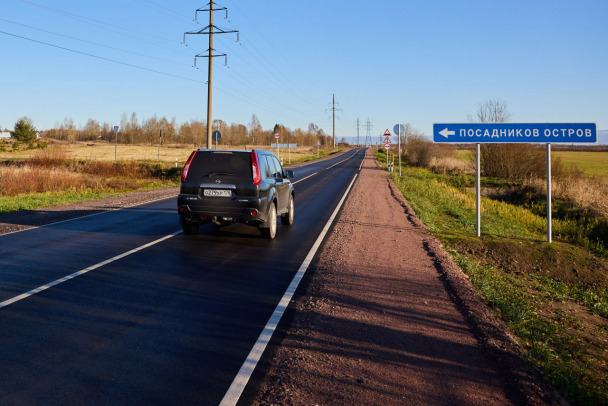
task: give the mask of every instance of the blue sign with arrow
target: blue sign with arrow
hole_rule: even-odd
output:
[[[433,141],[437,143],[597,143],[596,123],[450,123],[446,124],[436,123],[433,127]]]

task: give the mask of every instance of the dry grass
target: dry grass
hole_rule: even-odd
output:
[[[100,186],[100,179],[80,173],[75,173],[63,168],[49,168],[26,166],[21,167],[0,167],[0,196],[7,197],[33,193],[38,193],[71,190],[81,190],[89,188],[95,188]]]
[[[608,179],[596,178],[590,178],[582,176],[567,176],[557,178],[552,180],[551,190],[553,198],[574,201],[580,208],[589,210],[598,214],[604,217],[608,217],[608,198]],[[529,186],[546,195],[546,180],[542,179],[534,178],[525,180],[523,187]]]
[[[119,161],[171,162],[181,167],[194,149],[194,145],[162,145],[159,152],[158,145],[130,145],[120,144],[115,148],[115,144],[99,141],[70,143],[56,140],[52,140],[50,147],[43,152],[54,150],[50,155],[63,154],[65,158],[80,160],[113,162],[115,158]],[[299,160],[304,157],[316,154],[316,147],[298,147],[290,149],[280,148],[280,157],[285,164]],[[31,159],[41,154],[40,150],[24,150],[14,152],[0,152],[0,159]],[[269,150],[277,154],[277,149],[266,145],[252,145],[228,146],[218,145],[219,149],[241,150],[262,149]],[[196,148],[204,148],[204,145],[200,145]]]
[[[431,160],[429,167],[433,172],[446,174],[447,173],[461,173],[468,174],[475,173],[474,163],[470,162],[454,157],[442,157],[438,158],[434,157]]]
[[[64,166],[68,162],[69,156],[67,152],[62,149],[55,147],[51,148],[35,151],[29,162],[31,165],[43,167],[57,167]]]

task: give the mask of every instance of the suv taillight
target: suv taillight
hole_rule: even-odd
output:
[[[181,182],[184,183],[186,179],[188,172],[189,168],[194,157],[197,151],[193,151],[188,159],[185,164],[182,170],[181,175]]]
[[[253,181],[256,186],[260,185],[261,181],[260,164],[259,166],[258,157],[256,151],[252,151],[251,153],[252,171]]]

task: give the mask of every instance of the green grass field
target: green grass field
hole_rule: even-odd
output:
[[[593,177],[608,178],[608,152],[600,151],[596,152],[582,151],[552,151],[553,158],[559,158],[566,167],[573,167],[582,170],[584,174],[589,177]],[[458,158],[470,162],[474,161],[475,157],[475,152],[471,150],[456,150],[454,155]]]
[[[574,151],[554,151],[553,155],[560,158],[564,164],[564,165],[577,168],[583,171],[584,174],[591,177],[597,177],[608,178],[608,152],[596,152]]]

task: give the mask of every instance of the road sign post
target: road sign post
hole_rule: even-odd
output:
[[[405,132],[405,127],[401,124],[396,124],[393,129],[393,132],[397,133],[398,137],[398,149],[399,169],[399,174],[400,178],[402,176],[401,169],[401,134]]]
[[[384,149],[386,150],[387,154],[387,170],[390,171],[389,156],[389,151],[391,147],[391,138],[390,140],[391,134],[390,132],[387,128],[383,135],[385,138],[383,142]]]
[[[278,157],[280,161],[279,146],[279,141],[280,135],[277,131],[277,133],[274,133],[274,138],[276,139],[277,147],[277,159]]]
[[[480,144],[476,142],[476,236],[479,237],[481,236],[481,211],[480,188]]]
[[[115,163],[117,160],[117,134],[119,130],[119,126],[114,126],[115,138]]]
[[[481,236],[480,195],[480,143],[546,143],[547,187],[547,242],[552,243],[551,206],[551,143],[577,144],[582,143],[597,143],[597,131],[595,123],[446,123],[435,123],[433,127],[433,141],[437,143],[476,143],[476,195],[477,237]]]
[[[215,148],[217,151],[218,147],[218,143],[221,139],[221,132],[217,130],[214,130],[212,134],[212,140],[215,141]]]

